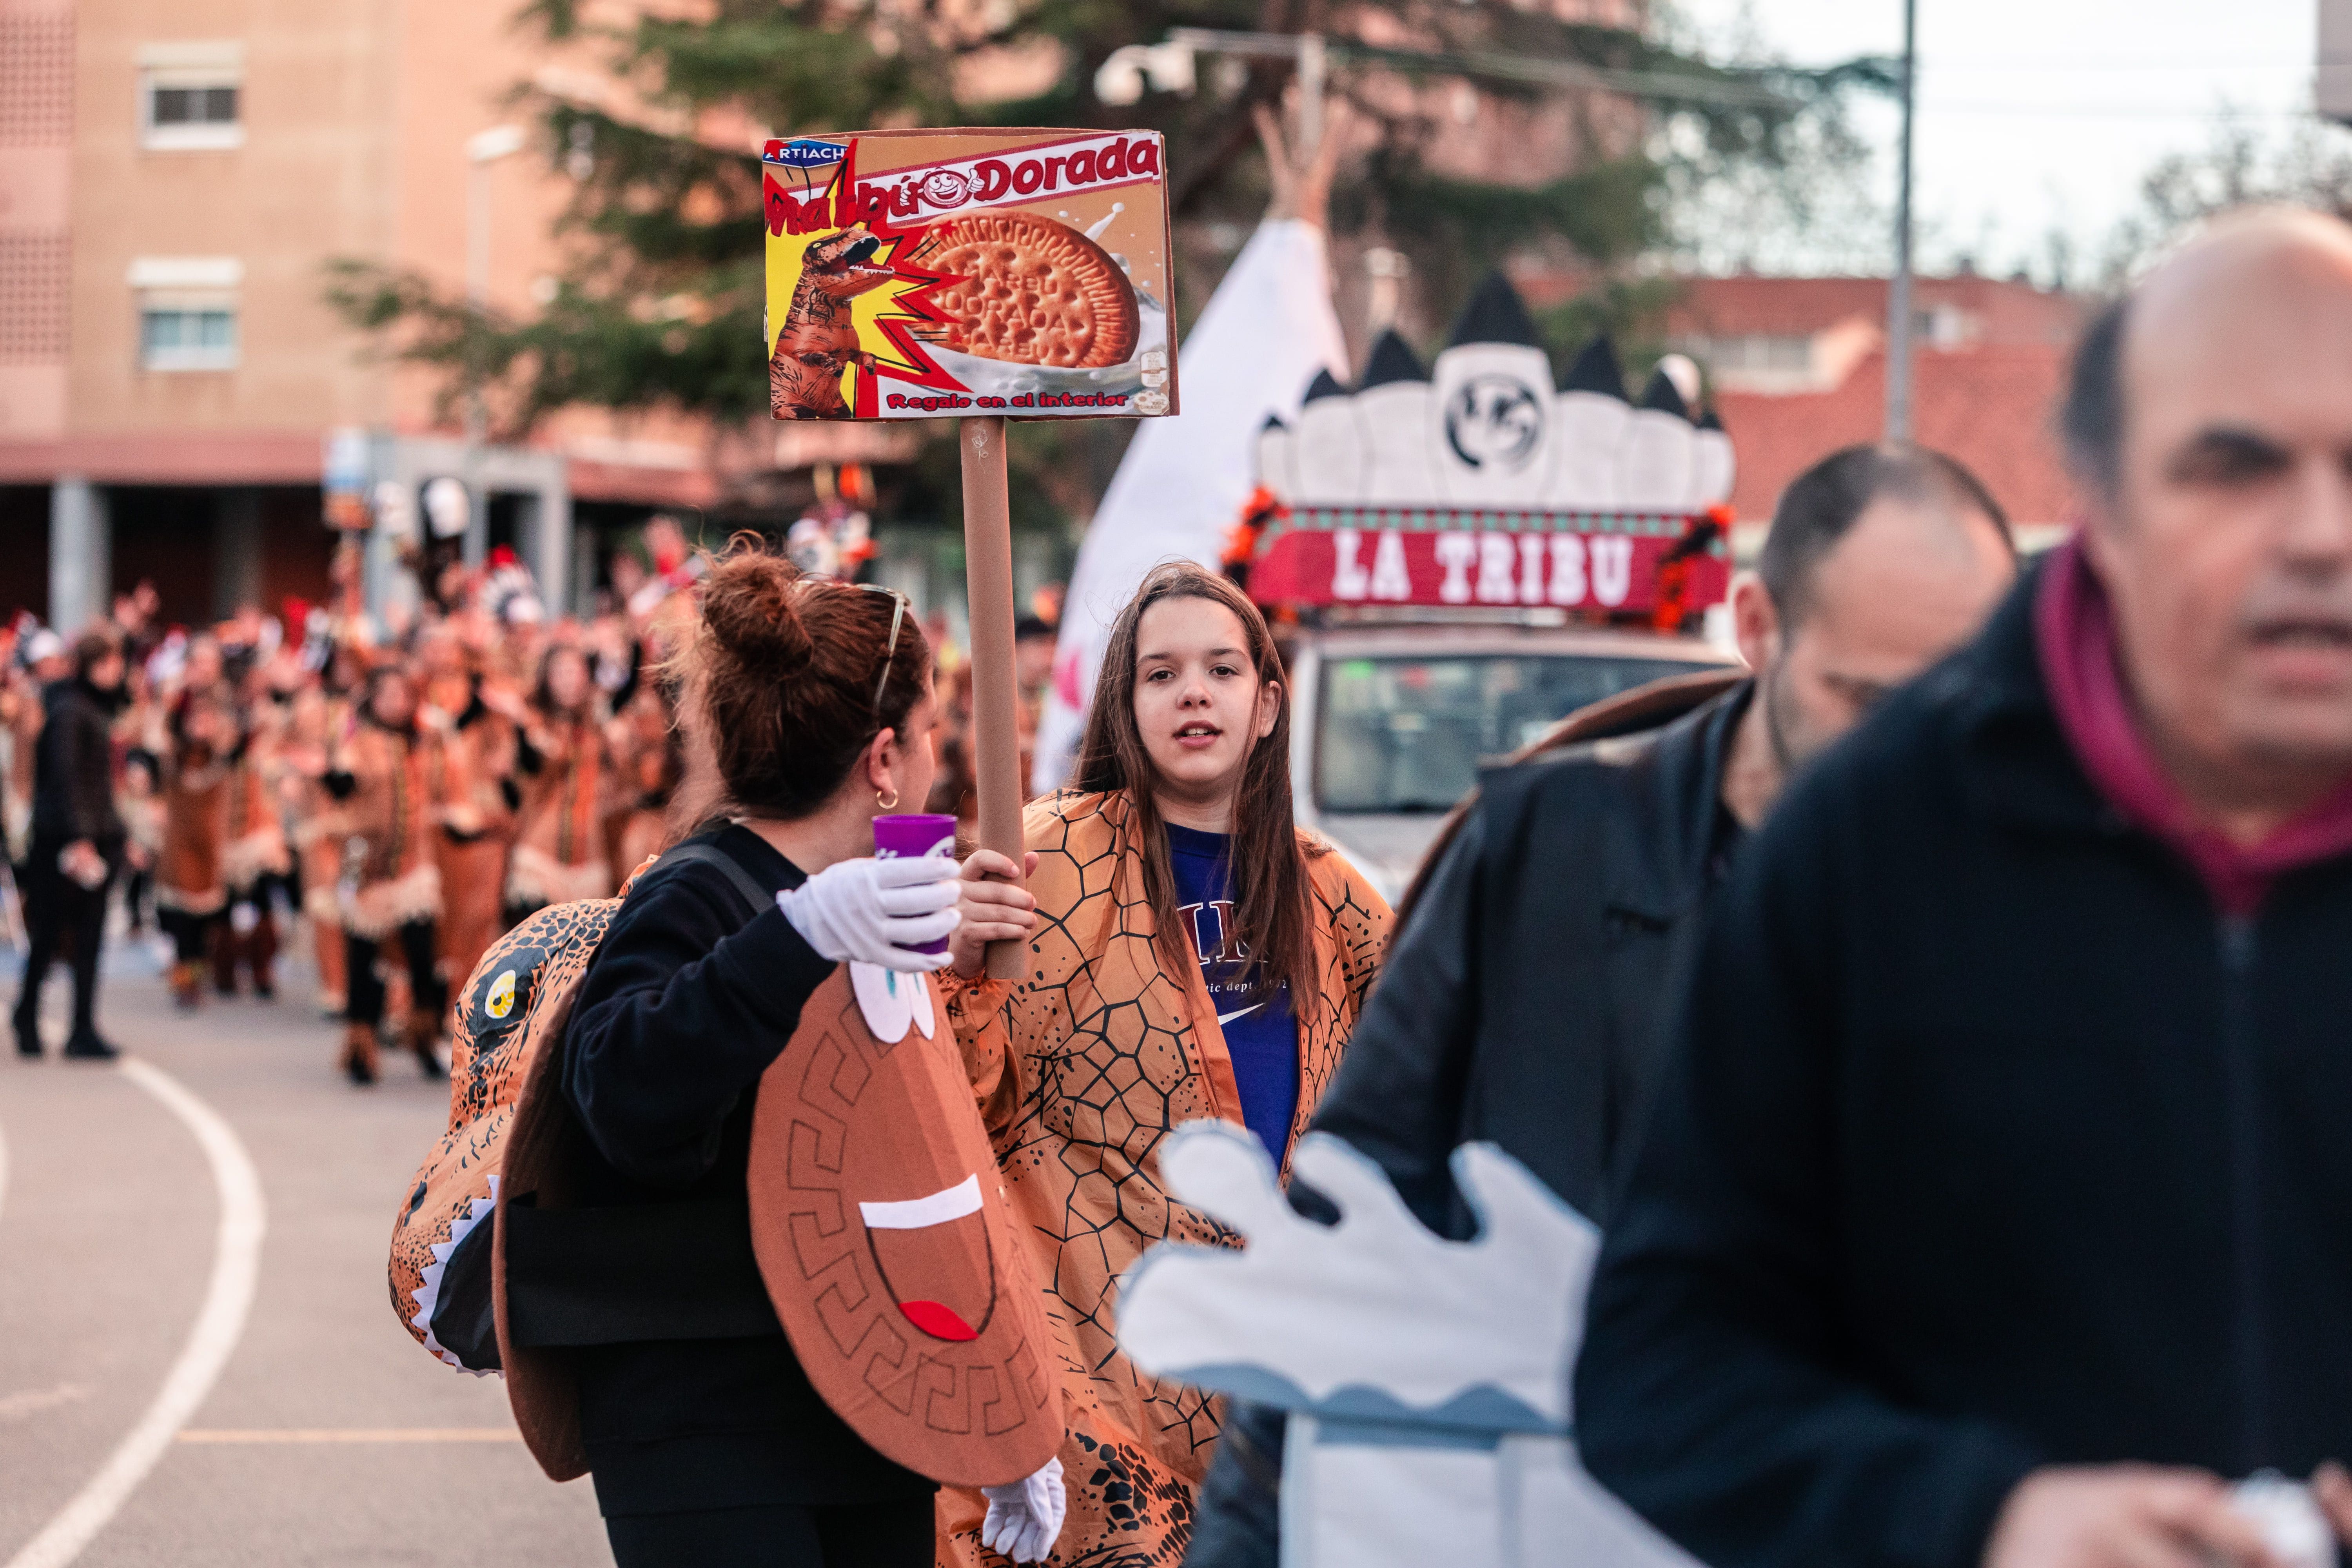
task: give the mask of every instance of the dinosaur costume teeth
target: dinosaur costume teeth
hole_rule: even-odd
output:
[[[493,1217],[500,1177],[494,1173],[488,1175],[489,1195],[474,1197],[466,1212],[453,1222],[448,1241],[431,1244],[428,1249],[434,1260],[421,1271],[422,1282],[411,1294],[418,1309],[409,1321],[424,1345],[449,1365],[481,1378],[496,1369],[471,1369],[439,1342],[432,1328],[433,1315],[438,1305],[440,1286],[448,1259],[457,1246],[478,1225]]]

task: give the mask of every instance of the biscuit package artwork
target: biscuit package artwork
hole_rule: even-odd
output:
[[[1031,129],[874,132],[767,141],[763,152],[768,353],[772,414],[778,419],[881,419],[989,416],[1021,418],[1160,416],[1178,411],[1175,348],[1171,324],[1165,145],[1158,132]]]

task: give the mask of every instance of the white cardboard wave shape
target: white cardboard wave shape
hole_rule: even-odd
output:
[[[1243,1129],[1220,1122],[1192,1122],[1175,1131],[1161,1152],[1162,1178],[1175,1194],[1243,1233],[1249,1244],[1241,1252],[1165,1244],[1148,1251],[1123,1280],[1118,1341],[1145,1371],[1181,1379],[1190,1370],[1260,1368],[1318,1401],[1341,1389],[1379,1389],[1408,1411],[1437,1411],[1478,1390],[1496,1390],[1564,1431],[1570,1420],[1569,1373],[1581,1338],[1584,1295],[1598,1250],[1599,1232],[1506,1153],[1489,1144],[1467,1144],[1454,1153],[1454,1174],[1482,1228],[1469,1243],[1443,1240],[1418,1224],[1377,1165],[1333,1135],[1312,1133],[1299,1142],[1293,1171],[1342,1211],[1339,1225],[1324,1227],[1290,1209],[1262,1145]]]

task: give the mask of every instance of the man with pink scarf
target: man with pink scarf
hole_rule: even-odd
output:
[[[2284,1568],[2352,1538],[2352,227],[2310,216],[2262,213],[2224,223],[2174,256],[2084,334],[2061,423],[2086,504],[2083,528],[2029,574],[1977,641],[1901,692],[1795,784],[1739,864],[1706,945],[1668,1079],[1605,1243],[1577,1377],[1578,1442],[1591,1471],[1673,1539],[1716,1568],[1831,1563],[1915,1568]],[[2232,1487],[2265,1470],[2304,1483],[2301,1552]]]

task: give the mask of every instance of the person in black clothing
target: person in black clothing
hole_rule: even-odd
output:
[[[2083,339],[2063,421],[2090,517],[2015,591],[1977,642],[1906,690],[1798,783],[1741,859],[1706,939],[1658,1107],[1603,1244],[1574,1392],[1582,1456],[1595,1476],[1681,1545],[1718,1568],[1833,1563],[1932,1568],[2273,1568],[2281,1560],[2232,1503],[2229,1480],[2269,1469],[2305,1478],[2342,1536],[2352,1539],[2352,1149],[2342,1113],[2352,1094],[2352,229],[2328,218],[2266,215],[2223,228],[2180,251]]]
[[[1861,447],[1834,453],[1792,481],[1780,500],[1758,574],[1735,590],[1735,624],[1754,679],[1682,678],[1603,705],[1562,727],[1574,742],[1486,773],[1412,896],[1349,1055],[1314,1122],[1378,1161],[1423,1224],[1456,1239],[1475,1232],[1446,1163],[1463,1142],[1494,1141],[1598,1226],[1611,1223],[1611,1191],[1659,1074],[1667,1022],[1703,919],[1742,839],[1761,819],[1792,771],[1855,723],[1878,699],[1971,636],[2016,573],[2005,517],[1983,486],[1957,462],[1932,451]],[[1254,1405],[1227,1424],[1188,1563],[1213,1568],[1273,1568],[1284,1414]]]
[[[74,676],[48,686],[44,694],[45,721],[37,744],[34,806],[23,890],[31,941],[13,1019],[19,1054],[37,1058],[44,1050],[38,1030],[38,995],[48,967],[69,947],[74,987],[74,1019],[64,1054],[77,1058],[110,1059],[121,1053],[98,1033],[94,1013],[108,891],[123,858],[126,831],[115,806],[110,723],[122,703],[126,662],[119,645],[103,631],[84,632],[74,647]]]
[[[952,861],[874,859],[872,818],[926,794],[933,769],[929,647],[899,595],[801,576],[785,561],[754,549],[730,554],[706,580],[701,626],[687,653],[688,752],[722,784],[725,821],[698,837],[733,859],[768,898],[751,907],[723,867],[698,860],[657,862],[626,898],[586,972],[564,1043],[563,1095],[593,1148],[583,1205],[731,1204],[750,1258],[745,1186],[756,1086],[795,1030],[803,1004],[844,959],[920,971],[947,962],[906,948],[945,937],[958,921]],[[934,1483],[876,1453],[813,1389],[751,1267],[688,1299],[612,1303],[624,1339],[583,1349],[578,1364],[583,1435],[609,1537],[620,1565],[920,1568],[932,1561]]]

